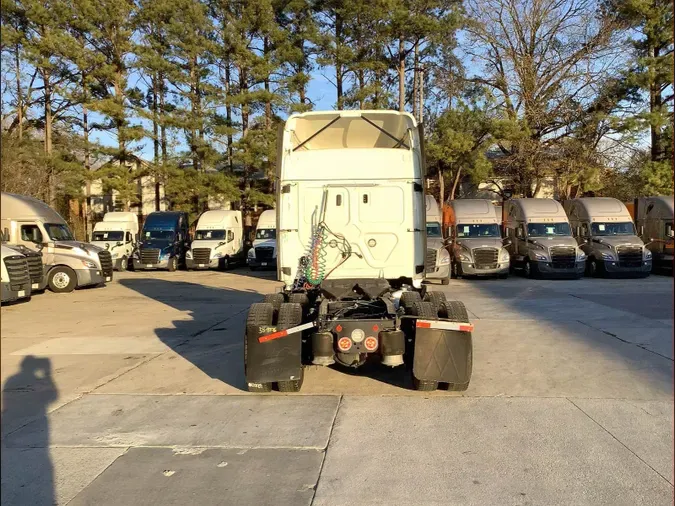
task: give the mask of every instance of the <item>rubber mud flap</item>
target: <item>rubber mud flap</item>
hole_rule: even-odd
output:
[[[425,328],[416,328],[413,368],[413,374],[418,380],[433,381],[444,383],[466,383],[470,381],[472,370],[472,334],[468,332]]]
[[[260,336],[269,334],[277,331],[277,327],[272,325],[266,326],[247,325],[246,330],[247,359],[246,372],[246,380],[250,383],[262,383],[282,381],[287,381],[300,378],[302,373],[301,353],[302,347],[302,331],[262,343],[257,340]]]

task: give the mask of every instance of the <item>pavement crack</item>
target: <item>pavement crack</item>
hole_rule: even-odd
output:
[[[644,464],[665,481],[672,487],[673,483],[643,459],[636,453],[630,448],[615,436],[606,428],[591,416],[578,405],[570,398],[565,398],[587,417],[622,446],[632,454],[640,461]]]
[[[632,342],[619,337],[611,332],[593,326],[581,320],[575,320],[579,323],[587,327],[602,333],[620,341],[621,342],[632,345],[641,349],[648,352],[673,362],[673,358],[671,358],[660,353],[647,348],[642,344]]]
[[[327,442],[324,452],[323,459],[322,459],[316,483],[313,488],[313,492],[312,497],[310,502],[310,506],[314,503],[314,502],[319,485],[321,477],[327,456],[328,450],[331,444],[332,436],[335,426],[338,414],[341,407],[342,401],[344,396],[340,395],[333,420],[332,421]]]

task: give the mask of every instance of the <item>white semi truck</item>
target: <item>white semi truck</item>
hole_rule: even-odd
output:
[[[205,212],[199,217],[194,238],[191,244],[191,248],[186,252],[186,265],[188,269],[200,269],[219,268],[225,270],[232,265],[243,261],[243,224],[241,211],[227,210],[210,210]]]
[[[34,251],[40,251],[47,276],[48,287],[54,292],[70,292],[80,287],[103,284],[112,280],[113,274],[113,266],[110,252],[96,246],[75,240],[65,220],[55,211],[42,201],[31,197],[3,192],[1,198],[1,224],[4,236],[10,245],[23,246]]]
[[[675,233],[673,224],[674,220],[674,196],[653,196],[651,197],[641,197],[626,205],[633,218],[639,235],[653,255],[653,267],[655,271],[667,271],[672,275],[675,270]]]
[[[465,307],[458,301],[446,301],[443,293],[424,291],[426,249],[423,136],[410,113],[359,110],[302,113],[290,116],[278,137],[277,198],[278,222],[278,277],[283,283],[282,292],[266,295],[263,303],[252,304],[248,314],[245,339],[245,372],[249,391],[267,392],[276,384],[280,391],[299,391],[303,382],[303,365],[327,366],[336,363],[346,367],[358,367],[372,357],[389,367],[408,365],[416,390],[435,390],[441,384],[454,391],[467,389],[472,371],[472,329]]]
[[[252,271],[260,268],[272,268],[276,269],[277,261],[277,214],[275,210],[267,210],[262,212],[258,220],[255,237],[252,246],[247,255],[247,263]]]
[[[91,243],[104,249],[110,251],[114,269],[120,271],[126,271],[133,254],[137,243],[139,230],[138,217],[135,213],[129,212],[109,212],[104,215],[103,220],[95,225],[93,230]]]

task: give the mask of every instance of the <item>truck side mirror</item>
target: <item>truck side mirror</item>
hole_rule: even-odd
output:
[[[644,227],[642,224],[639,228],[639,235],[642,236],[644,235]]]
[[[510,246],[512,243],[511,239],[507,238],[506,238],[504,239],[503,240],[503,246]]]

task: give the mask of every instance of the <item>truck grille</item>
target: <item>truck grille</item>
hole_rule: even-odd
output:
[[[272,260],[273,258],[274,248],[267,246],[261,246],[255,248],[255,255],[257,260]]]
[[[198,264],[208,264],[210,260],[211,248],[196,248],[192,250],[194,262]]]
[[[498,257],[499,251],[495,248],[477,248],[472,250],[474,259],[475,267],[479,269],[492,269],[497,268],[498,264]]]
[[[551,260],[553,268],[574,268],[576,260],[576,249],[573,247],[551,247],[550,252]]]
[[[427,249],[425,264],[425,268],[426,272],[434,272],[436,268],[437,253],[437,249]]]
[[[113,270],[113,264],[111,254],[108,250],[99,252],[99,258],[101,265],[102,274],[107,277],[108,276],[112,276]]]
[[[642,264],[642,260],[643,254],[641,246],[622,246],[617,248],[618,258],[620,267],[640,267]]]
[[[10,282],[10,288],[15,291],[24,290],[30,286],[30,279],[27,261],[24,256],[11,256],[4,259],[4,261],[8,274]]]
[[[153,265],[158,264],[159,260],[160,250],[158,249],[140,249],[140,255],[141,263],[145,265]]]
[[[43,271],[42,254],[31,254],[26,257],[29,273],[32,283],[39,283],[43,280],[44,270]]]

